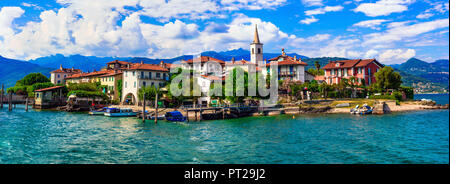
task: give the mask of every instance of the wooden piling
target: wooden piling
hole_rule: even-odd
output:
[[[9,97],[8,108],[9,111],[12,111],[12,93],[9,93]]]
[[[203,113],[202,107],[202,103],[200,106],[200,110],[199,114],[200,112],[200,117],[199,118],[201,122],[202,120],[202,111]]]
[[[225,119],[225,107],[223,107],[222,110],[222,118]]]
[[[2,86],[0,96],[0,108],[3,109],[3,100],[4,88],[4,84],[2,84]]]
[[[157,124],[158,114],[158,91],[156,92],[155,105],[155,124]]]
[[[28,113],[28,96],[26,99],[25,105],[25,109]]]
[[[145,98],[146,100],[145,95],[145,91],[143,94],[143,105],[142,118],[142,122],[145,122],[145,109],[146,103]]]
[[[185,108],[186,112],[187,122],[189,122],[189,109],[187,108]]]

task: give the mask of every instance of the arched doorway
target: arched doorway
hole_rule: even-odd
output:
[[[129,93],[126,95],[125,96],[123,103],[125,105],[135,105],[136,103],[136,98],[134,94],[133,93]]]

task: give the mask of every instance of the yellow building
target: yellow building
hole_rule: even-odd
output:
[[[118,81],[122,79],[123,73],[116,70],[107,74],[102,75],[97,77],[97,79],[101,84],[102,85],[107,86],[104,90],[103,92],[107,94],[112,100],[120,100],[120,97],[118,87]]]

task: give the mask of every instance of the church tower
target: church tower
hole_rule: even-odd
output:
[[[253,43],[250,44],[251,62],[251,63],[258,64],[258,61],[260,64],[264,64],[263,57],[263,45],[264,44],[260,43],[258,32],[257,25],[255,25],[255,30]]]

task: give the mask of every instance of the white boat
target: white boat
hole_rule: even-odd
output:
[[[104,108],[97,110],[93,110],[89,111],[89,114],[92,115],[104,115],[104,114],[108,108],[104,107]]]
[[[136,116],[137,113],[132,111],[132,109],[124,108],[125,109],[113,108],[108,108],[104,114],[105,116],[114,117],[129,117]]]

